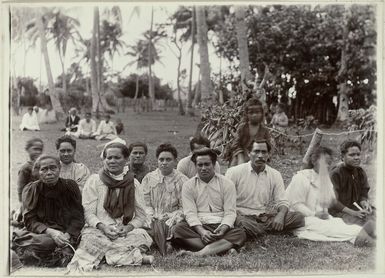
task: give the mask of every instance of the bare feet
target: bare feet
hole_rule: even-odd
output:
[[[189,256],[194,256],[196,255],[195,252],[190,251],[186,250],[182,250],[180,251],[175,255],[178,256],[182,256],[180,257]]]
[[[154,261],[154,256],[150,255],[146,255],[144,256],[143,256],[142,260],[142,264],[147,264],[152,265]]]

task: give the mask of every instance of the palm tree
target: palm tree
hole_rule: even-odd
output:
[[[74,18],[64,14],[59,11],[54,13],[53,24],[51,31],[57,49],[59,54],[60,61],[62,68],[62,87],[65,94],[67,91],[67,86],[65,70],[65,62],[67,46],[68,41],[71,40],[76,46],[76,40],[81,41],[83,40],[80,34],[77,29],[80,25],[79,21]]]
[[[200,61],[201,88],[201,99],[202,103],[210,104],[212,98],[212,92],[210,76],[210,67],[207,40],[208,42],[207,33],[207,28],[205,12],[205,6],[196,6],[197,31],[198,43],[199,47]]]
[[[247,84],[252,78],[249,68],[249,57],[248,46],[247,31],[247,27],[245,22],[246,14],[246,7],[244,6],[238,5],[234,7],[235,9],[235,13],[236,25],[235,23],[236,31],[236,35],[238,44],[239,56],[240,65],[239,66],[241,74],[241,81],[243,93],[246,93],[247,88]]]
[[[35,14],[35,25],[37,28],[39,35],[42,53],[43,53],[49,88],[50,97],[53,109],[54,109],[58,118],[65,113],[64,112],[59,100],[59,98],[55,89],[54,83],[52,75],[50,63],[47,46],[46,29],[46,25],[43,25],[49,20],[44,15],[50,15],[50,13],[45,13],[39,9],[34,10]]]
[[[181,90],[180,85],[181,71],[182,51],[183,41],[181,37],[178,38],[177,30],[174,25],[173,31],[174,33],[171,39],[171,40],[173,44],[176,48],[178,50],[174,51],[174,49],[170,47],[171,52],[172,52],[177,59],[178,60],[177,73],[177,91],[178,95],[179,111],[180,115],[184,115],[185,113],[181,97]]]

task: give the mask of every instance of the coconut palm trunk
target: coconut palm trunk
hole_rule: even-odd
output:
[[[191,44],[190,63],[190,71],[188,84],[187,103],[186,112],[187,110],[188,115],[193,116],[194,116],[193,104],[192,91],[192,83],[193,69],[195,41],[195,24],[196,26],[195,19],[195,6],[193,6],[192,9],[191,31]]]
[[[246,6],[235,6],[236,30],[236,34],[238,46],[239,54],[240,65],[239,66],[241,74],[241,78],[242,90],[245,95],[247,88],[246,83],[253,79],[249,69],[249,55],[248,48],[247,31],[247,27],[245,23],[246,13]]]
[[[209,105],[212,101],[212,92],[210,76],[210,67],[207,40],[208,42],[207,33],[207,26],[205,12],[205,6],[196,6],[197,26],[197,32],[199,49],[200,59],[200,64],[201,86],[201,102]]]
[[[98,7],[94,7],[94,14],[93,29],[91,41],[90,57],[91,71],[91,83],[92,105],[92,111],[97,114],[99,113],[100,107],[99,89],[98,80],[98,73],[96,61],[96,57],[97,53],[96,49],[97,45],[97,27],[99,24],[99,11]]]
[[[41,50],[43,54],[44,58],[47,77],[49,89],[49,94],[51,102],[53,108],[56,113],[56,118],[60,118],[64,113],[63,109],[60,102],[59,97],[55,89],[50,63],[47,46],[47,40],[45,36],[45,32],[43,22],[42,15],[40,11],[36,11],[36,22],[39,34],[40,41],[41,45]]]
[[[151,11],[151,15],[150,34],[149,39],[148,56],[149,80],[149,106],[150,112],[153,108],[153,106],[155,102],[154,85],[153,83],[152,72],[152,63],[153,59],[152,46],[153,24],[154,11],[152,6]]]

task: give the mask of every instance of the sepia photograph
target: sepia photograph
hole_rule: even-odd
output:
[[[18,277],[45,276],[75,276],[254,275],[373,275],[383,272],[384,236],[383,209],[383,83],[382,55],[384,26],[383,1],[294,3],[270,1],[233,3],[145,2],[2,3],[4,26],[10,26],[4,35],[7,70],[2,73],[8,90],[9,139],[8,196],[6,227],[8,234],[6,275]]]

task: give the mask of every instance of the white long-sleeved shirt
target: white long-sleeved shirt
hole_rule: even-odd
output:
[[[281,206],[289,207],[289,206],[282,177],[278,171],[266,165],[264,170],[258,174],[254,170],[251,165],[251,162],[247,162],[228,169],[225,175],[234,182],[237,193],[236,203],[238,212],[243,215],[258,215],[262,213],[267,213],[275,211]]]
[[[78,128],[78,132],[81,134],[85,133],[86,134],[92,133],[96,132],[96,122],[92,119],[90,119],[90,123],[89,121],[88,123],[86,119],[82,119],[79,121]]]
[[[290,209],[301,213],[305,216],[314,216],[316,212],[322,211],[319,200],[320,200],[320,191],[319,178],[317,173],[312,169],[306,169],[297,172],[293,177],[292,180],[286,190],[288,198],[290,205]]]
[[[96,133],[100,135],[105,134],[113,134],[117,135],[117,132],[114,123],[111,121],[110,120],[107,124],[105,120],[102,120],[99,125]]]
[[[104,208],[104,200],[107,194],[108,188],[101,180],[98,174],[92,174],[88,179],[84,187],[82,194],[82,202],[85,212],[85,219],[87,224],[92,227],[96,227],[97,223],[102,223],[107,225],[122,224],[122,217],[116,219],[112,218]],[[140,188],[140,184],[135,178],[135,212],[133,218],[129,223],[133,225],[136,228],[141,228],[146,221],[147,217],[144,207],[145,208],[143,197],[143,193]],[[115,189],[118,191],[120,189]]]
[[[182,200],[183,210],[187,223],[191,226],[206,224],[226,224],[232,228],[236,217],[236,191],[233,182],[222,175],[216,173],[212,179],[207,184],[197,176],[190,179],[182,186]]]

